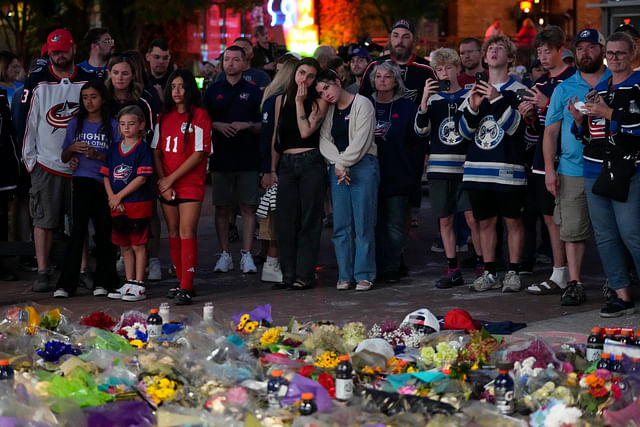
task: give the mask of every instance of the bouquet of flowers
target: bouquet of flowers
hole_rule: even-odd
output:
[[[618,384],[612,382],[612,377],[610,372],[605,369],[597,369],[596,371],[582,378],[579,382],[580,388],[584,390],[578,397],[578,403],[580,407],[590,414],[601,414],[603,409],[608,407],[622,396],[622,392]]]

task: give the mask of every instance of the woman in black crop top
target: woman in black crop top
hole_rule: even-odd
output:
[[[272,143],[272,156],[271,181],[278,184],[277,199],[276,232],[280,253],[280,262],[283,275],[283,287],[298,290],[310,288],[315,277],[315,269],[322,227],[322,211],[327,178],[324,160],[318,149],[319,141],[319,128],[326,113],[327,106],[325,102],[319,99],[315,90],[315,81],[320,68],[316,60],[312,58],[304,58],[298,64],[286,93],[276,98],[275,119],[276,123]]]

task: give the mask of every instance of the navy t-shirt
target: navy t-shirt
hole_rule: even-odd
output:
[[[204,94],[204,103],[212,122],[232,123],[237,121],[242,122],[261,122],[260,106],[262,93],[258,87],[241,79],[233,86],[225,79],[211,85]],[[212,138],[213,146],[213,152],[210,165],[212,171],[225,172],[250,171],[258,171],[260,167],[260,154],[259,145],[260,135],[249,129],[240,131],[232,137],[227,137],[222,133],[214,129]]]
[[[350,114],[352,103],[345,109],[343,110],[338,109],[337,104],[333,113],[333,120],[331,132],[335,144],[339,152],[345,151],[349,144],[349,128]]]

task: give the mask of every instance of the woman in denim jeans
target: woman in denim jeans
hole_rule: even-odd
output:
[[[374,132],[376,124],[374,107],[370,100],[360,95],[353,95],[342,88],[339,78],[332,70],[325,70],[318,78],[316,89],[318,93],[330,106],[320,132],[320,151],[330,165],[329,172],[334,214],[334,228],[333,239],[339,270],[337,290],[349,290],[355,281],[357,291],[366,291],[371,289],[376,276],[375,231],[377,212],[378,187],[380,179],[380,173],[377,156],[377,147],[374,143]]]
[[[598,94],[580,106],[577,97],[568,106],[575,122],[571,129],[586,145],[583,152],[585,184],[589,212],[602,264],[610,286],[616,295],[600,310],[600,316],[608,318],[631,314],[636,310],[629,291],[630,279],[625,259],[625,247],[629,250],[637,271],[640,271],[640,176],[636,162],[636,172],[631,176],[629,192],[625,203],[593,193],[593,188],[602,168],[603,160],[623,155],[637,156],[640,149],[640,72],[633,70],[632,63],[635,53],[635,41],[625,33],[615,32],[607,41],[605,53],[612,77],[596,86]],[[612,172],[617,173],[614,166]]]
[[[303,290],[311,287],[315,277],[315,269],[322,227],[322,211],[324,196],[326,189],[326,168],[318,149],[319,141],[319,128],[326,112],[326,103],[318,98],[315,88],[316,77],[320,68],[316,60],[312,58],[304,58],[296,66],[293,77],[285,93],[276,97],[275,108],[275,125],[273,133],[270,180],[266,186],[278,183],[276,202],[276,232],[280,254],[280,261],[283,277],[283,283],[274,285],[274,288],[297,290]]]

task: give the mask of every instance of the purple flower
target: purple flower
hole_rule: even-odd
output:
[[[82,353],[80,349],[69,344],[54,340],[53,340],[46,343],[44,349],[37,349],[36,351],[39,356],[43,359],[48,362],[57,362],[62,355],[69,354],[76,356]]]

